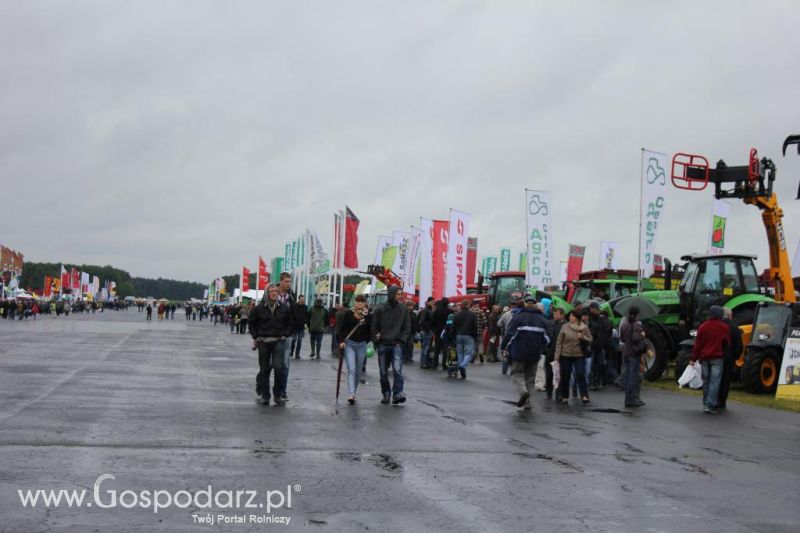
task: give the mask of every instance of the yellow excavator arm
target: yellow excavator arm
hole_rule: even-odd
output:
[[[757,196],[744,198],[744,202],[749,205],[754,205],[762,210],[762,219],[766,231],[769,248],[769,258],[770,262],[769,273],[775,292],[775,301],[795,303],[796,299],[790,263],[782,221],[783,212],[778,203],[777,195],[773,193],[769,197]]]

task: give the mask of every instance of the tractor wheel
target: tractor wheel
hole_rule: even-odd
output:
[[[647,337],[647,352],[644,356],[645,370],[642,376],[649,381],[655,381],[659,379],[666,369],[669,361],[669,355],[668,348],[669,344],[668,339],[665,339],[663,331],[656,326],[649,323],[644,323],[644,330]]]
[[[776,351],[769,349],[755,349],[751,347],[747,351],[744,364],[741,370],[742,383],[745,390],[750,393],[763,394],[774,394],[777,388],[781,361],[781,357]]]
[[[692,353],[690,349],[682,348],[679,352],[677,357],[675,361],[675,372],[674,376],[676,381],[680,378],[690,362]]]

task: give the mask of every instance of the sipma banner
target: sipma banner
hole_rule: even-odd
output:
[[[467,294],[467,262],[468,236],[471,214],[451,208],[449,225],[450,231],[447,252],[447,258],[445,296],[462,296]]]
[[[526,270],[526,284],[533,288],[542,290],[545,286],[554,284],[554,270],[553,253],[554,249],[551,219],[551,207],[550,192],[525,189],[525,194],[527,255]]]
[[[577,280],[582,270],[585,253],[585,246],[570,244],[569,247],[569,252],[567,270],[567,280],[572,281]]]
[[[655,255],[657,231],[663,220],[663,212],[665,205],[666,194],[668,189],[666,172],[667,166],[667,154],[642,149],[641,203],[640,210],[640,268],[642,277],[651,277],[655,270]]]

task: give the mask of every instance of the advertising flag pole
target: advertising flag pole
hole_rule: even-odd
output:
[[[640,204],[639,225],[638,248],[638,258],[637,281],[637,294],[641,294],[642,278],[642,265],[641,261],[642,255],[642,235],[643,213],[643,182],[641,173],[642,173],[644,158],[644,148],[641,148],[641,153],[640,174],[639,178],[640,182]]]

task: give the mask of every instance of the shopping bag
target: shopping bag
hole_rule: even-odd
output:
[[[372,341],[371,341],[367,343],[366,348],[366,357],[369,358],[373,357],[375,354],[375,347]]]
[[[558,361],[552,361],[551,363],[553,375],[553,388],[557,390],[559,386],[560,378],[560,365]]]
[[[701,369],[699,364],[689,364],[684,371],[678,380],[679,387],[688,387],[692,389],[697,389],[702,388],[703,382]]]

